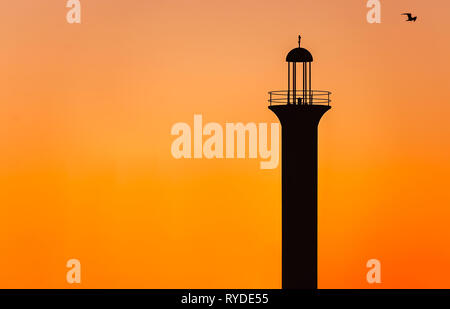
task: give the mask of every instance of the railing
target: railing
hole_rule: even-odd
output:
[[[269,100],[270,105],[286,105],[290,104],[303,105],[330,105],[331,100],[330,99],[331,92],[327,91],[317,90],[299,90],[293,91],[282,90],[278,91],[273,91],[269,92]]]

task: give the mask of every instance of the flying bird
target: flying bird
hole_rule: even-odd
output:
[[[409,18],[405,21],[413,21],[415,22],[417,18],[417,16],[413,17],[412,18],[412,14],[410,13],[404,13],[400,15],[405,15]]]

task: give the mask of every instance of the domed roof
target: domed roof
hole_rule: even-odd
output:
[[[313,58],[310,52],[306,49],[299,47],[294,49],[293,49],[290,51],[286,57],[286,61],[289,62],[313,62]]]

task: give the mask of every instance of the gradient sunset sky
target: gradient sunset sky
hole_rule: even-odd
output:
[[[332,109],[322,118],[319,133],[319,288],[450,288],[450,96],[450,33],[450,1],[382,0],[382,24],[367,24],[366,0],[279,0],[188,0],[82,0],[82,24],[67,24],[65,0],[0,0],[0,69],[0,288],[281,288],[281,169],[260,170],[258,160],[177,160],[172,157],[170,128],[177,122],[193,123],[193,114],[203,114],[203,122],[279,122],[267,106],[267,91],[287,88],[285,54],[297,45],[297,34],[302,33],[302,45],[313,53],[313,88],[332,92]],[[66,260],[78,258],[82,266],[82,284],[75,286],[66,283]],[[382,285],[369,285],[366,281],[366,262],[373,258],[381,261]],[[418,15],[417,23],[405,23],[404,11]]]

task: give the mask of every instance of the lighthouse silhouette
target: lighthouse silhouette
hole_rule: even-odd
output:
[[[330,108],[330,91],[312,90],[311,85],[311,65],[314,59],[309,51],[301,47],[301,36],[299,36],[298,47],[291,50],[286,57],[288,65],[288,90],[274,91],[269,92],[269,109],[273,111],[280,121],[282,128],[282,289],[305,289],[312,290],[317,289],[317,238],[318,220],[317,191],[318,179],[317,175],[318,163],[318,125],[322,117]],[[302,73],[302,88],[297,90],[297,63]]]

